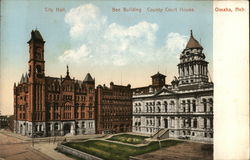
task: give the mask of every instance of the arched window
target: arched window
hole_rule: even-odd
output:
[[[170,105],[171,111],[172,112],[173,112],[175,108],[175,104],[174,101],[171,101]]]
[[[167,101],[164,101],[165,112],[168,112],[168,105]]]
[[[59,130],[58,129],[58,123],[55,123],[54,128],[55,131]]]
[[[37,65],[36,68],[36,73],[41,73],[42,70],[40,65]]]

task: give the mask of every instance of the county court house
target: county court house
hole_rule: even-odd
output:
[[[15,117],[14,126],[14,132],[28,136],[50,136],[72,134],[70,135],[79,134],[95,134],[95,81],[89,73],[81,81],[70,77],[69,69],[67,65],[66,75],[61,78],[45,76],[44,46],[45,42],[38,30],[31,31],[31,38],[28,42],[29,46],[29,50],[28,73],[22,75],[21,80],[18,84],[14,84],[14,113]]]
[[[184,138],[202,141],[213,141],[213,83],[209,82],[208,63],[205,59],[205,55],[203,52],[203,48],[200,44],[194,37],[191,30],[190,38],[185,48],[180,55],[180,61],[178,65],[178,70],[179,78],[175,77],[169,86],[165,81],[166,76],[162,74],[158,73],[152,76],[152,84],[148,86],[133,89],[133,132],[143,133],[148,134],[160,136],[164,135],[167,137]]]

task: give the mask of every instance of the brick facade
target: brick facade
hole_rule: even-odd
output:
[[[31,32],[31,38],[28,42],[29,46],[29,59],[28,63],[29,67],[28,73],[22,75],[21,80],[18,84],[14,84],[14,98],[15,132],[30,136],[35,135],[43,136],[73,134],[95,133],[95,121],[94,123],[95,115],[95,81],[88,72],[84,80],[77,80],[70,77],[68,65],[67,68],[66,76],[61,78],[45,76],[44,46],[45,42],[42,37],[39,31],[36,30]]]
[[[113,82],[110,83],[110,88],[106,87],[105,85],[103,86],[99,85],[96,90],[96,104],[97,108],[96,115],[96,129],[97,133],[111,133],[128,132],[132,131],[132,97],[131,86],[129,85],[126,86],[116,85],[115,86]]]

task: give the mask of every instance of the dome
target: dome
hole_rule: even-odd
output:
[[[186,49],[200,48],[203,49],[203,48],[199,43],[193,36],[192,29],[191,32],[190,38],[186,46]]]

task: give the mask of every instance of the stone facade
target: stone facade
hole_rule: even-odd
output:
[[[18,84],[14,84],[14,113],[15,117],[14,126],[14,132],[29,136],[49,136],[71,134],[88,134],[95,133],[95,81],[88,72],[83,80],[78,80],[70,77],[68,65],[67,68],[66,76],[58,78],[56,77],[45,76],[44,46],[45,42],[42,37],[39,31],[37,30],[31,32],[31,38],[28,42],[29,46],[29,59],[28,64],[29,68],[28,73],[22,75],[21,80]]]
[[[167,128],[169,132],[169,137],[180,137],[203,141],[213,141],[213,83],[208,81],[208,72],[207,68],[208,62],[205,61],[205,57],[202,46],[199,43],[193,36],[192,32],[191,30],[191,35],[186,47],[180,56],[180,62],[178,65],[179,77],[174,79],[170,85],[165,84],[165,75],[158,73],[152,76],[152,85],[133,89],[133,132],[145,133],[153,135],[159,130],[163,128]]]

